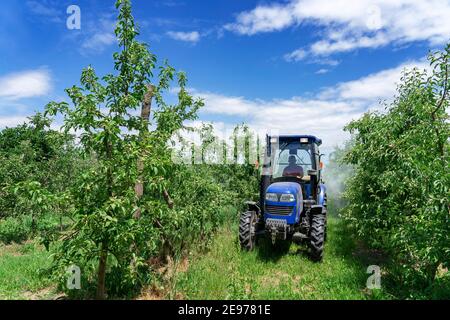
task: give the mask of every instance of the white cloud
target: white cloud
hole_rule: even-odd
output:
[[[27,1],[26,4],[28,8],[33,14],[41,16],[47,19],[52,22],[59,23],[63,22],[64,11],[56,9],[57,4],[50,2],[46,0],[42,1],[42,0],[40,2],[36,1]]]
[[[324,68],[318,70],[314,73],[319,74],[325,74],[329,72],[329,70]]]
[[[377,48],[386,45],[390,42],[384,33],[379,33],[372,37],[364,36],[352,38],[344,38],[332,41],[328,40],[323,40],[316,42],[312,44],[309,50],[310,53],[317,56],[326,56],[334,53],[351,51],[357,48]]]
[[[450,39],[450,1],[444,0],[399,0],[395,1],[381,0],[292,0],[288,3],[277,5],[261,5],[252,10],[240,13],[234,23],[225,25],[225,29],[244,35],[253,35],[257,33],[277,31],[300,24],[310,24],[323,28],[322,38],[307,48],[301,48],[285,56],[292,61],[302,60],[306,54],[316,56],[326,56],[339,52],[345,52],[361,48],[376,48],[390,44],[406,44],[418,41],[426,41],[431,45],[443,44]],[[300,54],[297,58],[296,52]]]
[[[320,95],[320,97],[325,99],[356,100],[356,99],[376,102],[377,99],[389,99],[394,96],[396,89],[396,85],[400,80],[402,71],[406,69],[410,70],[415,67],[422,70],[424,69],[428,70],[430,68],[428,63],[423,60],[421,61],[413,61],[404,63],[396,67],[378,72],[357,80],[340,83],[335,86],[335,87],[324,90]]]
[[[300,49],[302,48],[292,51],[291,53],[285,54],[283,58],[288,62],[296,62],[304,60],[308,57],[307,63],[311,63],[321,65],[336,66],[340,64],[340,61],[326,57],[317,56],[317,54],[314,58],[310,58],[311,54],[311,50]]]
[[[103,52],[106,48],[116,43],[116,37],[114,32],[115,26],[115,21],[113,17],[108,15],[104,15],[104,16],[94,23],[95,22],[90,22],[86,28],[87,36],[83,40],[80,46],[80,52],[83,54],[94,54]]]
[[[292,98],[293,99],[278,101],[273,101],[269,103],[256,114],[254,118],[250,123],[257,128],[269,128],[272,130],[276,130],[281,134],[312,134],[321,137],[324,141],[325,146],[330,146],[340,143],[346,135],[342,129],[348,122],[359,117],[363,111],[360,104],[350,101],[341,102],[337,101],[329,101],[314,99]]]
[[[7,74],[0,77],[0,97],[13,100],[38,96],[42,96],[48,94],[51,89],[51,79],[49,71],[45,69],[39,69],[35,70],[29,70],[21,72]]]
[[[172,39],[186,42],[190,42],[195,43],[199,41],[201,36],[200,36],[199,32],[195,31],[189,32],[180,32],[171,31],[167,32],[167,34]]]
[[[94,34],[90,37],[85,40],[82,44],[82,49],[84,50],[95,51],[99,52],[104,50],[107,46],[112,45],[115,41],[116,39],[114,34],[113,33],[105,32],[100,32]]]
[[[295,21],[295,17],[290,10],[291,5],[286,6],[280,5],[273,5],[269,6],[258,6],[252,11],[240,13],[237,18],[235,23],[225,25],[224,29],[243,34],[252,35],[257,33],[264,32],[279,31],[291,25]]]
[[[214,93],[194,91],[195,95],[205,99],[205,107],[200,111],[205,115],[224,115],[246,120],[250,127],[258,132],[265,131],[275,131],[281,134],[313,134],[323,138],[325,149],[343,143],[348,136],[343,130],[343,127],[352,120],[358,118],[365,112],[370,109],[374,110],[379,108],[379,100],[391,100],[395,93],[396,84],[400,81],[402,71],[416,66],[420,69],[427,69],[428,67],[425,61],[411,61],[398,66],[372,74],[353,81],[343,82],[329,88],[324,88],[313,98],[299,97],[293,97],[289,99],[253,100],[242,97],[227,96]],[[221,129],[224,124],[220,124]]]
[[[161,2],[155,3],[156,6],[160,6],[173,7],[185,6],[185,4],[184,2],[174,1],[163,1]]]
[[[22,124],[26,122],[28,122],[28,120],[26,116],[9,116],[5,117],[4,116],[0,117],[0,129],[8,127],[10,128]]]
[[[297,49],[290,53],[285,55],[284,58],[287,61],[298,61],[302,60],[307,56],[307,52],[303,49]]]
[[[256,101],[247,100],[242,97],[225,96],[218,94],[206,92],[196,92],[194,89],[194,96],[203,98],[205,102],[205,106],[202,110],[206,113],[215,114],[220,114],[232,116],[246,116],[253,113],[258,111],[257,110],[260,104]]]
[[[342,130],[343,126],[350,121],[360,116],[364,110],[362,103],[355,101],[337,101],[314,99],[308,99],[300,97],[294,97],[290,99],[282,100],[278,99],[268,100],[250,100],[240,97],[231,97],[217,94],[205,93],[207,94],[199,93],[197,94],[205,99],[205,108],[201,110],[206,114],[211,114],[232,116],[245,118],[248,125],[254,130],[258,132],[266,132],[270,131],[282,134],[314,134],[320,136],[326,143],[324,144],[330,146],[342,142],[346,135]]]

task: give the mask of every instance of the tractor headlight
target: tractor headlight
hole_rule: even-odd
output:
[[[294,202],[295,200],[295,199],[294,195],[290,194],[282,194],[280,198],[280,202]]]
[[[278,201],[278,197],[276,193],[266,193],[265,199],[267,200],[265,201],[274,201],[274,202]]]

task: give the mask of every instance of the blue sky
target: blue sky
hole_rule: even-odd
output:
[[[426,67],[425,57],[429,50],[442,48],[450,37],[450,0],[337,0],[333,1],[319,0],[263,1],[210,0],[133,0],[134,13],[141,30],[140,40],[148,43],[159,59],[167,58],[174,67],[186,71],[193,94],[205,98],[206,106],[199,115],[202,121],[213,121],[218,131],[244,120],[258,131],[277,130],[281,133],[312,133],[322,137],[326,148],[340,143],[347,137],[341,130],[345,124],[370,109],[376,109],[379,100],[391,99],[403,68]],[[43,108],[48,101],[66,99],[64,89],[78,82],[81,69],[91,63],[100,75],[111,71],[112,53],[117,49],[112,35],[115,15],[113,0],[76,1],[38,0],[32,1],[4,0],[0,15],[0,128],[23,122],[26,117]],[[67,7],[73,4],[81,8],[81,30],[70,30],[66,27]]]

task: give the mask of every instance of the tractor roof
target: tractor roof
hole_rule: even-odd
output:
[[[311,135],[279,135],[278,138],[282,140],[285,139],[296,139],[307,138],[313,142],[320,146],[322,144],[322,140],[319,138],[315,136]]]

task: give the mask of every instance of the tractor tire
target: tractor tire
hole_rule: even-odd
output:
[[[319,214],[312,216],[310,236],[310,240],[309,242],[311,250],[311,256],[314,261],[321,261],[323,257],[324,243],[325,240],[326,216],[322,214]]]
[[[247,251],[250,251],[254,249],[256,241],[256,236],[257,216],[255,211],[248,211],[241,214],[239,228],[239,239],[241,248]]]

